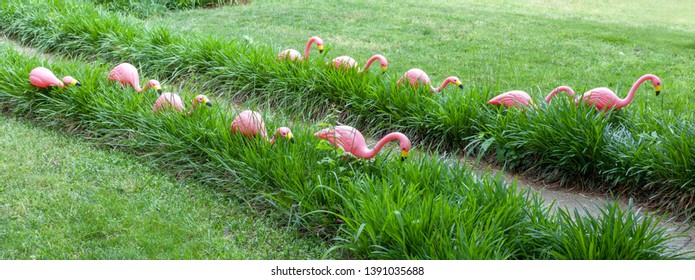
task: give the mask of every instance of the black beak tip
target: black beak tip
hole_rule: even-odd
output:
[[[209,101],[205,103],[208,107],[212,107],[212,102]]]
[[[659,96],[660,92],[661,91],[656,91],[656,96]]]
[[[458,86],[460,89],[463,89],[463,85],[462,84]]]
[[[323,53],[323,50],[319,50],[319,53]]]
[[[405,161],[406,157],[401,157],[401,161]]]
[[[155,91],[159,94],[162,94],[162,90],[160,89],[159,89]]]
[[[81,83],[80,82],[76,82],[76,86],[81,86]]]
[[[294,144],[295,142],[294,138],[290,138],[290,143]]]

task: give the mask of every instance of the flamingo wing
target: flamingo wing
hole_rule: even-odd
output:
[[[590,90],[583,94],[582,99],[589,105],[594,105],[597,109],[601,110],[605,110],[609,109],[618,103],[619,99],[615,93],[611,90],[607,88],[597,88]]]
[[[30,83],[36,87],[45,88],[51,86],[57,86],[64,87],[63,83],[48,69],[43,67],[38,67],[33,69],[30,73]]]
[[[257,136],[260,132],[263,137],[267,139],[267,134],[262,116],[258,113],[250,110],[245,110],[236,117],[232,123],[231,128],[232,132],[236,132],[238,131],[247,136],[252,137]]]
[[[512,91],[506,92],[495,97],[488,102],[488,104],[493,105],[501,105],[507,107],[513,107],[526,106],[532,103],[532,98],[525,92],[516,90]]]

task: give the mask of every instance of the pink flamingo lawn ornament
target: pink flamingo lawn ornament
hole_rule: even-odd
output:
[[[231,132],[233,133],[240,132],[248,137],[256,137],[260,133],[263,138],[268,139],[264,121],[262,117],[259,113],[249,110],[244,110],[235,118],[231,124]],[[273,133],[273,138],[268,141],[271,145],[275,143],[278,135],[287,139],[294,144],[294,138],[291,130],[287,127],[280,127]]]
[[[488,101],[488,105],[501,105],[508,108],[515,107],[521,107],[526,106],[533,105],[533,101],[530,95],[524,91],[518,90],[514,90],[512,91],[506,92],[499,95]],[[554,96],[561,91],[567,92],[569,96],[574,96],[574,91],[570,87],[564,86],[559,86],[546,96],[545,102],[549,103]]]
[[[634,96],[639,86],[646,81],[650,80],[654,87],[656,95],[658,96],[661,90],[661,82],[660,78],[652,74],[647,74],[642,76],[634,83],[625,99],[621,99],[611,90],[605,87],[597,88],[588,91],[576,100],[577,105],[582,99],[589,105],[593,105],[600,110],[619,109],[629,105],[634,98]]]
[[[121,63],[115,67],[111,70],[107,79],[109,81],[116,81],[122,84],[124,88],[128,85],[132,86],[138,93],[145,91],[150,88],[153,88],[158,94],[162,93],[161,87],[159,81],[151,79],[145,84],[144,88],[141,88],[139,83],[140,83],[138,70],[130,63]]]
[[[292,61],[296,59],[303,60],[308,60],[309,54],[310,49],[312,44],[316,44],[320,54],[323,52],[323,47],[324,43],[323,43],[322,39],[316,36],[312,36],[308,41],[306,45],[304,53],[304,58],[297,50],[291,49],[287,49],[280,52],[278,56],[278,60],[283,60],[287,58]]]
[[[447,77],[438,88],[434,88],[434,87],[430,85],[430,79],[426,73],[422,70],[417,68],[413,68],[405,72],[403,76],[398,80],[397,84],[400,85],[404,80],[409,80],[411,86],[417,87],[418,83],[421,83],[426,86],[429,86],[431,92],[441,92],[448,84],[452,83],[459,87],[459,88],[463,88],[462,84],[459,78],[454,76]]]
[[[366,159],[371,159],[379,152],[386,143],[394,140],[398,140],[401,148],[401,159],[403,160],[408,157],[411,146],[410,140],[404,134],[397,132],[390,133],[388,134],[376,143],[373,149],[368,148],[364,137],[359,131],[352,127],[348,126],[335,126],[333,129],[327,128],[315,133],[314,136],[325,140],[332,144],[337,148],[341,148],[345,151],[350,153],[359,158]]]
[[[30,83],[34,86],[41,88],[46,88],[52,86],[56,86],[64,88],[66,84],[71,85],[82,86],[77,80],[70,76],[65,76],[62,81],[57,78],[49,69],[42,67],[35,67],[30,73]]]
[[[159,112],[164,109],[171,108],[179,112],[183,112],[185,108],[181,98],[178,94],[169,92],[164,92],[157,99],[153,108],[153,113]],[[192,104],[192,110],[188,113],[191,114],[196,109],[198,104],[205,104],[210,107],[213,105],[205,95],[198,95],[193,99]]]
[[[337,68],[341,68],[345,69],[357,67],[358,65],[355,59],[348,56],[340,56],[332,60],[333,65]],[[376,54],[369,59],[365,64],[365,66],[363,69],[359,69],[358,72],[361,73],[366,72],[371,65],[374,61],[379,60],[381,68],[383,74],[387,70],[388,62],[386,58],[382,55]]]

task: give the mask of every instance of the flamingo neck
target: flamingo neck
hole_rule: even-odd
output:
[[[311,45],[317,41],[317,38],[315,37],[311,37],[308,41],[305,48],[304,53],[304,60],[308,60],[309,53],[310,51]]]
[[[379,60],[381,65],[385,65],[387,63],[384,57],[380,55],[374,55],[366,62],[364,68],[359,71],[360,73],[365,72],[366,72],[371,65],[374,61]]]
[[[438,88],[434,88],[434,87],[430,85],[430,88],[431,92],[441,92],[446,86],[452,82],[450,78],[446,78]]]
[[[621,108],[626,106],[634,99],[634,95],[641,84],[645,82],[646,80],[650,79],[654,76],[650,74],[647,74],[642,76],[634,83],[625,99],[619,99],[619,100],[616,105],[616,108]]]
[[[409,147],[410,143],[409,139],[403,134],[398,132],[389,133],[376,143],[373,149],[369,149],[365,147],[361,150],[359,156],[363,157],[367,159],[373,158],[382,148],[385,144],[391,141],[396,140],[400,142],[400,147]]]
[[[569,87],[565,86],[562,86],[555,88],[553,91],[546,96],[545,101],[546,103],[550,103],[551,99],[558,93],[561,91],[563,91],[567,93],[569,95],[573,97],[575,94],[575,92]]]

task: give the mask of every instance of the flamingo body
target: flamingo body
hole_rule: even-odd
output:
[[[335,126],[333,129],[327,128],[315,133],[313,136],[326,140],[337,148],[341,148],[345,151],[350,153],[359,158],[368,159],[373,158],[381,149],[386,143],[394,140],[398,140],[401,148],[401,155],[403,159],[408,156],[411,146],[410,140],[402,133],[396,132],[388,134],[376,143],[373,149],[368,148],[364,137],[359,131],[352,127],[348,126]]]
[[[580,97],[577,99],[576,104],[582,99],[589,105],[595,106],[599,110],[619,109],[629,105],[634,98],[634,95],[641,84],[648,80],[652,82],[657,96],[659,95],[661,88],[661,80],[656,76],[651,74],[647,74],[642,76],[634,83],[629,92],[627,97],[624,99],[619,98],[612,90],[604,87],[592,89],[586,92]]]
[[[450,84],[454,84],[460,88],[464,88],[459,78],[454,76],[447,77],[438,88],[434,88],[430,83],[430,79],[426,73],[422,70],[417,68],[413,68],[405,72],[403,76],[397,82],[399,86],[403,82],[408,81],[411,86],[416,87],[421,83],[424,86],[429,86],[430,92],[441,92],[444,88]]]
[[[30,83],[34,86],[41,88],[46,88],[52,86],[57,86],[63,88],[65,87],[64,83],[55,76],[52,71],[46,68],[42,67],[35,67],[30,73]]]
[[[235,133],[239,132],[248,137],[255,137],[259,134],[266,139],[268,138],[264,121],[262,117],[259,113],[249,110],[244,110],[235,118],[231,124],[231,132]],[[268,141],[274,145],[276,136],[279,135],[293,142],[294,142],[293,136],[291,130],[286,127],[279,127],[275,132],[272,139]]]
[[[287,49],[280,52],[278,56],[278,60],[288,59],[292,61],[297,60],[308,60],[309,54],[310,48],[311,50],[311,45],[315,43],[320,54],[322,53],[324,44],[321,38],[314,36],[309,39],[305,47],[304,56],[301,55],[298,50],[292,49]]]
[[[185,109],[182,100],[178,94],[169,92],[165,92],[160,95],[156,101],[153,108],[153,112],[157,112],[163,109],[172,108],[177,111],[181,112]]]
[[[116,81],[120,83],[125,87],[128,85],[132,86],[139,93],[150,88],[154,88],[157,92],[161,94],[161,86],[159,82],[155,80],[149,80],[146,84],[144,88],[141,88],[140,83],[139,75],[138,71],[136,67],[129,63],[121,63],[112,69],[110,72],[107,80],[112,81],[110,80]]]
[[[532,99],[529,94],[523,91],[517,90],[513,90],[499,95],[488,101],[488,104],[493,105],[501,105],[507,107],[516,107],[527,106],[533,103]]]

